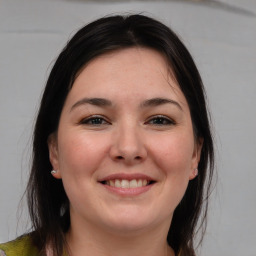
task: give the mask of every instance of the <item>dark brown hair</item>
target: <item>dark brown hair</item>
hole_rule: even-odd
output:
[[[91,23],[80,29],[67,44],[58,57],[50,73],[42,99],[35,126],[33,142],[33,159],[30,177],[27,189],[28,206],[32,223],[32,239],[41,252],[49,242],[55,249],[55,256],[61,256],[66,245],[65,240],[65,234],[68,230],[70,225],[69,202],[63,187],[62,181],[53,179],[50,173],[52,167],[50,162],[47,142],[49,135],[57,131],[60,115],[66,98],[79,72],[91,59],[108,52],[136,46],[151,48],[161,53],[168,61],[171,69],[189,105],[193,126],[195,138],[203,138],[204,142],[198,167],[199,172],[198,177],[190,181],[188,187],[182,200],[175,210],[167,239],[168,243],[174,250],[177,255],[188,256],[195,255],[194,237],[198,226],[204,231],[205,226],[208,200],[214,164],[214,152],[208,114],[206,106],[204,89],[200,75],[189,52],[172,30],[163,24],[151,18],[141,15],[132,15],[128,16],[113,16],[102,18]]]

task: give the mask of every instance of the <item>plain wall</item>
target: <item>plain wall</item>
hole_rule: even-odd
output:
[[[209,212],[209,223],[204,244],[200,255],[209,256],[256,256],[256,250],[256,140],[256,0],[231,1],[157,1],[153,2],[143,1],[139,2],[127,1],[123,3],[105,1],[100,3],[82,1],[40,0],[1,0],[0,5],[0,243],[12,239],[26,230],[27,215],[25,201],[19,206],[20,199],[25,188],[29,170],[32,128],[39,99],[52,63],[68,39],[79,28],[86,23],[107,14],[128,12],[135,13],[143,12],[165,23],[178,33],[191,52],[200,70],[205,84],[213,120],[217,154],[217,164],[218,180],[215,191],[212,196]],[[23,217],[16,216],[18,207],[23,210]],[[17,229],[17,217],[20,221]]]

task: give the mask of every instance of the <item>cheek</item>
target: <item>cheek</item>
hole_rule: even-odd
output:
[[[182,197],[186,189],[188,184],[191,171],[192,157],[193,157],[194,141],[193,137],[187,133],[182,134],[171,134],[174,135],[164,138],[158,138],[158,142],[153,153],[155,159],[154,159],[166,180],[166,191],[169,190],[169,193],[173,193],[177,195],[178,201]]]
[[[109,143],[100,136],[96,136],[92,134],[86,134],[83,132],[65,132],[64,137],[60,137],[64,134],[59,133],[59,142],[58,146],[59,154],[59,164],[63,183],[65,190],[73,208],[75,209],[79,209],[82,201],[86,204],[82,207],[86,207],[89,202],[93,201],[97,202],[96,195],[92,194],[91,192],[96,181],[94,174],[95,174],[97,169],[101,166],[104,161],[107,152],[106,145]]]
[[[191,168],[191,164],[193,152],[193,141],[183,138],[175,137],[170,141],[166,140],[162,141],[161,145],[156,152],[155,156],[157,157],[156,162],[162,173],[165,181],[162,188],[162,202],[164,202],[163,206],[166,213],[173,212],[182,199],[184,195],[188,185]]]
[[[192,160],[194,146],[194,142],[192,137],[185,135],[170,136],[170,138],[163,138],[158,144],[155,148],[155,154],[159,160],[158,161],[158,162],[163,164],[166,168],[164,168],[173,172],[184,170],[184,171],[190,169],[190,165]]]
[[[60,137],[60,142],[58,146],[59,152],[59,156],[60,170],[66,174],[72,173],[72,175],[81,176],[92,174],[97,168],[101,161],[105,156],[107,151],[107,147],[108,143],[102,136],[98,136],[91,134],[87,135],[82,132],[76,134],[76,136],[73,136],[73,133],[67,133],[66,131],[64,139]]]

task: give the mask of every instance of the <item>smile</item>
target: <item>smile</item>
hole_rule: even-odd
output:
[[[151,182],[145,179],[134,179],[130,180],[124,179],[114,179],[116,180],[112,180],[104,181],[103,184],[113,187],[120,188],[127,188],[125,189],[132,188],[137,188],[149,185]]]
[[[120,173],[116,174],[113,174],[103,178],[98,181],[100,183],[109,191],[113,193],[118,194],[124,196],[133,196],[141,194],[151,189],[152,187],[157,181],[150,177],[146,175],[142,174],[135,174]]]

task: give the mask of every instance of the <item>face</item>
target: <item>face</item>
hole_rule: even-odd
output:
[[[84,68],[75,81],[68,95],[61,114],[58,130],[56,134],[50,136],[49,141],[50,160],[54,169],[59,170],[54,178],[61,178],[70,203],[71,229],[73,224],[79,226],[90,225],[113,232],[129,232],[169,227],[173,212],[185,193],[189,180],[195,177],[194,170],[198,164],[200,155],[201,145],[195,141],[188,104],[176,81],[172,78],[166,61],[161,54],[153,50],[144,48],[131,48],[103,55],[94,59]]]

